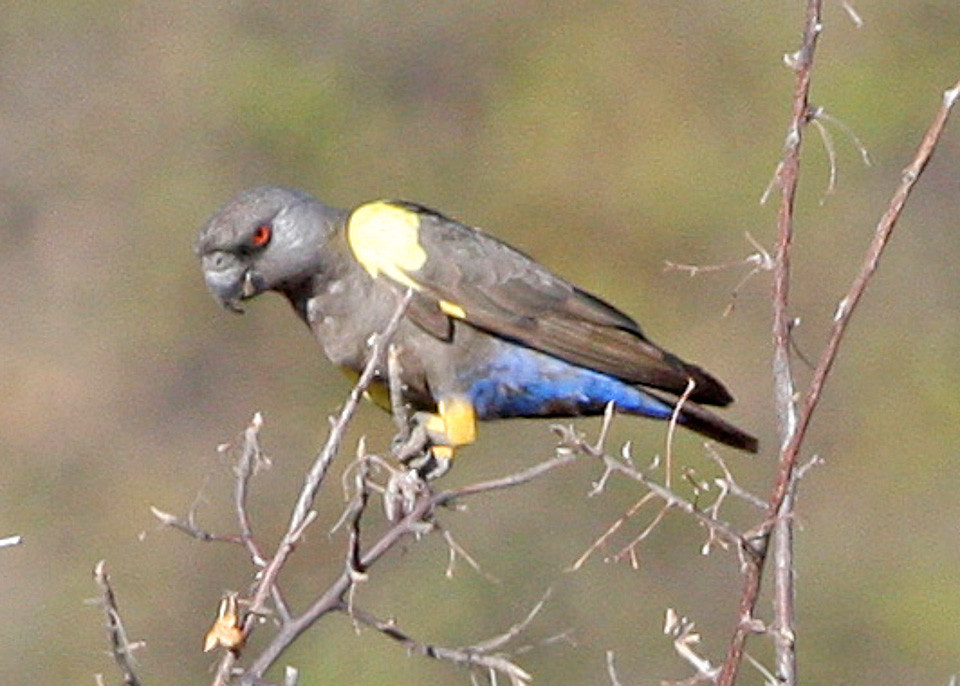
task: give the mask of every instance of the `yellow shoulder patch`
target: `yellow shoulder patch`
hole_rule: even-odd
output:
[[[357,260],[374,279],[381,273],[401,284],[419,290],[420,286],[407,273],[421,268],[427,260],[427,255],[419,241],[420,220],[415,212],[381,201],[360,205],[349,217],[346,230],[348,242]]]

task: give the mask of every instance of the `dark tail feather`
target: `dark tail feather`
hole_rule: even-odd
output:
[[[678,422],[683,426],[703,435],[726,445],[753,453],[757,453],[759,448],[758,440],[754,437],[699,406],[688,402],[682,407]]]
[[[723,444],[752,453],[757,453],[759,449],[759,444],[756,438],[722,419],[711,412],[692,402],[685,402],[678,417],[678,423],[682,426]],[[666,398],[657,394],[658,398],[671,405],[676,405],[676,399]],[[648,389],[644,392],[652,394]]]

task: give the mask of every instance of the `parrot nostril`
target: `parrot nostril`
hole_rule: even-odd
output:
[[[234,260],[232,258],[228,253],[221,251],[217,251],[203,256],[203,265],[205,270],[222,271],[228,268]]]

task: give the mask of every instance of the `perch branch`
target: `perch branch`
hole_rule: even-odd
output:
[[[131,643],[128,638],[119,611],[114,593],[105,566],[105,561],[101,560],[95,566],[93,573],[94,579],[100,590],[100,601],[106,617],[106,629],[112,655],[122,674],[125,686],[140,686],[141,682],[136,673],[132,654],[134,650],[142,646],[142,643]]]
[[[465,497],[510,488],[526,483],[576,459],[574,452],[566,452],[521,471],[507,476],[432,494],[426,493],[417,500],[406,514],[388,529],[364,553],[357,555],[355,564],[360,569],[366,570],[401,541],[408,537],[422,535],[427,527],[433,528],[430,519],[438,508]],[[324,615],[342,608],[345,596],[354,583],[353,569],[345,569],[328,587],[324,593],[300,615],[283,624],[272,640],[251,664],[241,683],[247,685],[255,683],[294,641]]]

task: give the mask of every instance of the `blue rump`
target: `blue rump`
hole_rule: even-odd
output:
[[[492,360],[484,364],[476,364],[459,376],[460,380],[480,419],[490,419],[514,417],[555,417],[599,414],[612,401],[621,412],[662,419],[670,418],[672,406],[649,395],[639,388],[592,370],[576,366],[540,352],[504,342]]]

